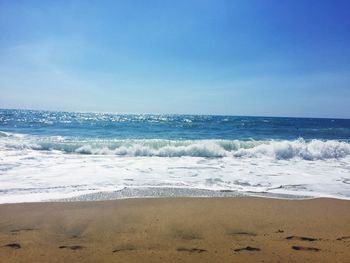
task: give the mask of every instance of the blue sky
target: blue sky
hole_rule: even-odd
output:
[[[280,1],[243,0],[239,1],[168,1],[164,0],[96,1],[0,1],[0,108],[16,108],[143,113],[170,113],[330,117],[350,118],[350,1],[332,1]]]

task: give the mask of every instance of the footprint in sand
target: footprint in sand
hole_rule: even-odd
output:
[[[84,248],[84,247],[79,245],[67,246],[63,245],[65,246],[59,246],[60,249],[67,249],[76,250],[80,250]]]
[[[350,236],[343,236],[336,239],[337,240],[341,240],[350,239]]]
[[[291,240],[306,241],[316,241],[321,239],[307,237],[299,236],[290,236],[286,237],[287,240]]]
[[[23,229],[14,229],[10,231],[12,234],[16,234],[22,232],[33,231],[37,229],[29,228],[25,228]]]
[[[247,246],[243,248],[234,249],[235,252],[248,251],[252,252],[255,251],[262,251],[260,250],[262,249],[253,247]]]
[[[112,251],[114,253],[120,252],[133,251],[137,249],[132,245],[124,245]]]
[[[229,235],[235,236],[234,235],[248,236],[252,237],[253,236],[257,236],[257,234],[252,232],[240,231],[237,231],[233,232],[229,232]]]
[[[180,252],[185,252],[196,253],[200,253],[207,252],[207,250],[199,248],[184,248],[183,247],[175,249]]]
[[[10,243],[5,245],[4,246],[4,247],[8,247],[14,249],[20,249],[21,247],[21,245],[17,243]]]
[[[321,250],[319,248],[311,247],[296,246],[292,246],[292,249],[300,251],[308,251],[317,252]]]

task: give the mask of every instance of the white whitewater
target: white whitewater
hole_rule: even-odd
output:
[[[350,198],[350,144],[344,141],[330,140],[305,140],[257,141],[220,140],[133,140],[104,140],[74,141],[59,137],[39,137],[13,134],[0,132],[0,203],[44,201],[54,199],[68,198],[85,194],[120,190],[126,187],[135,189],[143,187],[160,188],[178,188],[235,191],[252,194],[257,193],[288,194],[296,196]]]

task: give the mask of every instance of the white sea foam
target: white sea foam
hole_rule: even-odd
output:
[[[302,139],[286,141],[192,140],[180,140],[176,141],[158,140],[75,140],[58,137],[47,138],[31,136],[21,136],[0,132],[0,203],[11,202],[38,201],[76,196],[81,194],[120,190],[125,187],[179,187],[192,189],[229,190],[245,192],[262,192],[312,196],[329,196],[350,199],[350,143],[343,141],[329,140],[325,141],[319,140],[306,141]]]
[[[136,156],[179,157],[183,156],[200,157],[248,157],[255,158],[268,156],[277,159],[287,159],[298,158],[306,160],[339,159],[350,155],[350,142],[331,140],[316,140],[306,141],[301,138],[297,140],[240,141],[241,140],[166,140],[154,139],[132,140],[66,140],[60,136],[44,138],[24,136],[20,136],[7,133],[1,133],[0,147],[6,150],[21,149],[49,151],[61,151],[65,153],[101,155]]]
[[[275,141],[261,144],[251,148],[247,149],[240,149],[233,154],[236,156],[244,156],[255,157],[268,156],[273,157],[277,159],[289,159],[297,157],[307,160],[318,160],[325,159],[342,158],[350,155],[350,145],[349,143],[332,140],[325,141],[317,140],[313,140],[309,142],[306,142],[302,139],[292,141]]]

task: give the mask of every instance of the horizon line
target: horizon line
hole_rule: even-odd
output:
[[[88,113],[103,114],[126,115],[168,115],[191,116],[205,116],[238,117],[244,117],[267,118],[281,118],[304,119],[328,119],[333,120],[331,119],[342,120],[350,120],[350,118],[330,117],[315,117],[285,116],[278,116],[250,115],[243,115],[221,114],[201,114],[195,113],[197,114],[185,113],[150,113],[122,112],[100,111],[90,111],[78,110],[74,111],[70,110],[54,110],[40,109],[18,108],[4,108],[0,107],[0,110],[17,110],[21,111],[54,112],[78,113]]]

